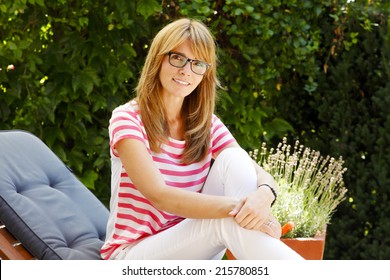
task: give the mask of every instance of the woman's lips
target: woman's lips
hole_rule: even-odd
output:
[[[186,86],[190,85],[190,83],[182,80],[173,78],[173,82],[174,81],[182,85],[186,85]]]

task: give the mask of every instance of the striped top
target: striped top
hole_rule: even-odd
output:
[[[224,124],[214,114],[211,126],[211,142],[209,154],[200,162],[189,164],[180,163],[186,142],[170,138],[168,144],[161,144],[161,153],[155,153],[150,150],[148,138],[139,113],[138,105],[134,100],[120,106],[115,109],[110,120],[109,130],[111,162],[112,166],[110,211],[105,242],[101,250],[101,255],[103,259],[115,258],[117,248],[124,244],[130,244],[145,237],[166,229],[180,222],[183,218],[157,209],[139,192],[126,173],[115,148],[116,143],[122,139],[129,138],[138,140],[145,144],[153,160],[160,171],[167,186],[179,188],[195,192],[200,191],[207,177],[211,162],[212,154],[217,152],[235,140]]]

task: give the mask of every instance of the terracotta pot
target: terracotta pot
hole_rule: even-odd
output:
[[[306,260],[322,260],[323,258],[325,243],[326,231],[322,232],[324,233],[318,234],[312,238],[282,238],[281,241],[283,242],[299,254]],[[226,256],[228,260],[234,260],[236,259],[230,251],[226,249]]]
[[[299,254],[306,260],[322,260],[323,258],[325,243],[326,232],[319,234],[312,238],[282,238],[281,241],[283,242]]]

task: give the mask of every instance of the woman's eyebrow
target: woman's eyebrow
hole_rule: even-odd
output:
[[[186,57],[187,58],[189,58],[186,54],[181,52],[175,51],[171,51],[171,53],[174,53],[182,55]],[[199,60],[199,59],[195,57],[195,58],[191,60]]]

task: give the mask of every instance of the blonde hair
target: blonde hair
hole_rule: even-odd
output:
[[[189,163],[196,162],[204,158],[208,154],[210,146],[210,131],[212,116],[215,107],[216,89],[220,84],[216,74],[216,64],[217,62],[214,38],[206,26],[201,22],[191,19],[179,19],[165,26],[154,38],[151,45],[136,89],[137,99],[139,105],[141,117],[144,124],[150,145],[151,150],[155,152],[160,152],[160,144],[168,142],[169,131],[161,94],[162,88],[159,78],[159,74],[164,57],[169,52],[188,40],[192,43],[193,52],[199,60],[207,61],[211,66],[207,71],[198,87],[189,95],[185,98],[182,109],[182,115],[184,122],[184,138],[186,145],[182,160],[183,163]]]

